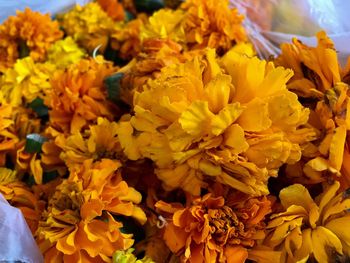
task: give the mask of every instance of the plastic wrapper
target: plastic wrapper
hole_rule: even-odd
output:
[[[39,248],[38,248],[30,230],[20,210],[16,208],[11,206],[4,198],[0,193],[0,262],[12,263],[12,262],[35,263],[39,263],[44,262],[41,254]]]
[[[76,4],[82,5],[90,1],[88,0],[43,0],[0,0],[0,23],[2,23],[8,16],[15,15],[17,10],[24,10],[27,6],[33,10],[38,11],[42,13],[49,13],[52,15],[68,10]]]
[[[246,17],[244,25],[252,42],[256,46],[258,54],[262,57],[268,58],[271,55],[277,56],[280,51],[279,47],[281,43],[290,42],[293,37],[297,38],[308,45],[315,45],[316,41],[315,34],[321,30],[325,30],[329,36],[334,42],[340,58],[343,62],[346,57],[350,55],[350,45],[347,44],[350,40],[350,23],[347,17],[347,10],[350,10],[350,1],[334,0],[230,0],[232,6],[238,8]]]

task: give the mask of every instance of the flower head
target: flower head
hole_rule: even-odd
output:
[[[117,21],[124,20],[125,14],[125,12],[122,4],[117,0],[97,0],[98,3],[102,8],[112,19]]]
[[[49,48],[48,53],[48,61],[53,64],[58,68],[64,68],[68,66],[77,62],[84,57],[86,52],[81,48],[80,48],[74,40],[70,37],[66,37],[65,39],[57,41]]]
[[[101,45],[102,52],[107,47],[109,34],[111,34],[115,25],[111,17],[106,14],[98,3],[92,2],[82,6],[77,5],[68,12],[58,17],[60,24],[68,35],[72,37],[77,43],[91,52],[97,47]]]
[[[141,194],[134,189],[128,186],[117,171],[120,166],[116,163],[108,160],[104,160],[93,164],[89,161],[85,162],[79,171],[75,171],[57,187],[53,196],[49,201],[48,208],[44,213],[37,232],[39,244],[44,254],[45,258],[48,262],[53,262],[58,259],[66,261],[75,260],[97,260],[109,262],[115,250],[128,249],[133,243],[132,235],[128,234],[124,234],[119,230],[123,225],[114,218],[112,214],[117,214],[127,216],[132,216],[143,224],[146,220],[145,214],[137,205],[141,200]]]
[[[0,82],[2,86],[0,93],[0,102],[4,103],[8,103],[14,106],[18,106],[32,102],[34,99],[39,98],[44,99],[51,91],[50,77],[54,72],[56,68],[52,63],[35,63],[31,57],[27,57],[22,59],[18,59],[12,68],[7,69],[1,77]]]
[[[20,50],[24,54],[28,48],[30,57],[35,61],[43,61],[46,57],[47,50],[54,42],[63,36],[63,32],[59,30],[59,26],[57,21],[52,21],[48,14],[44,15],[37,12],[33,12],[28,8],[22,12],[17,10],[17,15],[9,17],[0,27],[0,70],[2,71],[6,68],[11,67],[15,62],[17,58],[21,57],[21,54],[17,51]]]
[[[282,262],[296,262],[309,259],[313,257],[319,262],[331,262],[331,258],[337,254],[344,255],[349,255],[350,251],[349,246],[350,238],[347,231],[343,231],[348,228],[350,215],[347,211],[350,206],[350,201],[346,192],[337,194],[340,184],[336,181],[333,185],[329,185],[325,188],[324,192],[313,200],[308,191],[305,187],[299,184],[292,185],[282,190],[279,195],[283,211],[272,215],[267,227],[269,233],[265,240],[266,245],[272,247],[276,250],[282,251]]]
[[[198,196],[201,187],[205,187],[207,179],[214,179],[246,193],[256,195],[267,194],[267,177],[277,175],[278,168],[285,163],[294,163],[300,159],[301,153],[300,145],[315,138],[313,130],[302,126],[307,123],[309,111],[298,102],[296,95],[288,91],[285,84],[292,75],[291,71],[281,68],[275,68],[272,63],[267,63],[256,58],[249,58],[232,51],[219,61],[215,59],[215,50],[208,50],[206,55],[182,64],[172,65],[163,69],[155,80],[149,80],[143,91],[134,93],[134,115],[129,120],[121,121],[119,135],[122,146],[130,159],[151,158],[157,165],[157,174],[167,189],[181,188]],[[254,76],[248,73],[254,71]]]
[[[112,64],[103,60],[100,56],[98,60],[90,59],[84,59],[75,64],[72,64],[67,70],[57,71],[52,78],[52,92],[50,98],[47,99],[46,104],[51,108],[50,115],[50,121],[52,126],[62,132],[69,132],[76,133],[84,126],[97,120],[98,116],[112,118],[111,108],[112,104],[107,101],[107,92],[103,83],[104,78],[109,75],[115,70]]]
[[[15,149],[16,144],[19,140],[13,127],[14,123],[13,118],[12,120],[13,109],[11,105],[5,104],[1,104],[0,107],[0,166],[4,166],[6,161],[6,156],[10,151]]]
[[[234,199],[226,198],[220,196],[216,197],[211,194],[207,194],[201,198],[195,198],[189,206],[183,207],[178,204],[170,204],[160,201],[155,205],[159,210],[168,214],[171,218],[165,227],[164,238],[166,243],[172,252],[180,255],[183,262],[245,262],[248,256],[248,248],[252,248],[256,245],[256,241],[264,237],[264,226],[263,219],[271,210],[271,202],[265,198],[239,198],[238,203]]]
[[[186,0],[180,7],[186,14],[186,15],[182,23],[188,45],[193,48],[201,48],[205,47],[216,48],[218,52],[224,52],[229,50],[234,44],[244,42],[248,39],[247,38],[245,31],[242,25],[243,16],[239,14],[237,9],[229,9],[229,0]]]

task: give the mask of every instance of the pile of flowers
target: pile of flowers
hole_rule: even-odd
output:
[[[237,263],[246,262],[348,262],[350,254],[350,160],[350,63],[340,68],[332,40],[322,31],[317,34],[317,47],[309,47],[296,39],[283,45],[281,55],[266,61],[259,58],[242,25],[244,17],[225,0],[147,1],[98,0],[72,9],[54,18],[26,9],[7,19],[0,27],[0,192],[10,204],[21,210],[46,262],[126,262],[130,263],[221,262]]]

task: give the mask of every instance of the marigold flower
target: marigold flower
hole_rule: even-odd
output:
[[[304,262],[308,259],[314,258],[321,263],[331,262],[334,255],[338,254],[343,255],[349,255],[350,251],[349,247],[350,237],[347,231],[344,231],[349,225],[350,214],[348,212],[350,205],[347,192],[337,194],[340,184],[336,181],[331,185],[327,186],[322,194],[316,197],[314,201],[305,187],[299,184],[295,184],[283,189],[279,195],[284,211],[280,213],[273,214],[267,226],[268,234],[264,243],[273,248],[282,252],[281,262]]]
[[[114,20],[117,21],[124,20],[125,14],[124,9],[122,4],[117,1],[119,0],[98,0],[97,2],[108,15],[109,16]]]
[[[39,245],[43,252],[47,262],[56,262],[57,260],[68,261],[82,261],[86,260],[90,261],[97,260],[103,262],[110,262],[113,253],[117,250],[124,250],[129,248],[133,244],[132,235],[128,234],[123,234],[120,230],[123,224],[115,220],[112,214],[116,214],[133,217],[141,223],[145,223],[146,219],[145,215],[141,209],[136,206],[141,200],[141,194],[134,189],[128,186],[122,179],[120,174],[117,170],[121,165],[109,160],[104,160],[93,164],[89,161],[84,162],[81,170],[71,173],[70,177],[62,182],[57,188],[53,196],[49,201],[48,209],[44,213],[37,232]]]
[[[27,8],[23,12],[17,11],[17,16],[10,16],[0,27],[0,71],[10,67],[14,64],[17,58],[22,57],[18,50],[22,48],[22,52],[26,52],[23,49],[29,49],[29,56],[35,61],[43,61],[46,57],[46,53],[51,44],[63,36],[63,32],[59,30],[59,26],[57,21],[52,21],[48,14],[44,15],[38,12],[34,12]]]
[[[149,80],[143,91],[134,93],[134,115],[128,120],[121,120],[119,134],[121,143],[129,159],[149,158],[157,164],[157,175],[163,182],[165,187],[170,190],[179,187],[197,196],[208,178],[212,178],[248,194],[257,195],[268,193],[266,185],[269,176],[276,176],[279,167],[285,163],[296,163],[301,157],[301,145],[315,138],[315,132],[310,128],[303,126],[307,123],[309,111],[298,102],[296,95],[288,91],[285,84],[292,74],[290,70],[274,67],[272,63],[267,63],[256,58],[249,58],[232,51],[219,61],[215,60],[215,50],[209,50],[205,56],[188,62],[163,68],[156,80]]]
[[[72,37],[81,46],[85,48],[91,53],[96,47],[101,46],[100,48],[103,52],[107,46],[108,42],[108,37],[113,31],[115,24],[111,17],[106,13],[103,10],[99,4],[94,2],[92,2],[82,6],[77,5],[68,12],[58,17],[60,24],[68,35]]]
[[[112,119],[112,115],[111,111],[112,103],[107,101],[107,92],[103,84],[104,78],[116,70],[111,63],[105,61],[99,56],[97,60],[91,59],[84,59],[75,64],[73,64],[65,71],[57,71],[52,78],[52,92],[50,97],[45,102],[51,109],[49,114],[51,125],[60,132],[67,132],[76,133],[84,126],[97,120],[100,116]]]
[[[48,53],[48,61],[53,64],[58,68],[64,68],[79,61],[81,59],[86,55],[86,52],[76,44],[76,42],[70,37],[66,37],[65,39],[57,41],[49,48]]]
[[[287,88],[302,97],[313,98],[313,102],[309,104],[305,103],[311,110],[310,124],[319,130],[320,137],[318,141],[308,145],[308,147],[303,153],[305,164],[299,165],[303,166],[299,176],[294,176],[297,180],[301,181],[305,178],[310,183],[316,183],[324,181],[330,176],[326,174],[333,174],[340,176],[340,172],[343,168],[343,176],[350,178],[350,171],[343,167],[343,157],[345,149],[346,137],[346,132],[350,127],[350,115],[347,113],[350,108],[349,91],[348,85],[340,81],[345,76],[338,64],[337,55],[333,42],[328,38],[325,32],[322,31],[317,34],[318,42],[317,47],[309,47],[294,39],[292,44],[286,44],[282,45],[282,54],[276,59],[275,63],[292,69],[296,74],[288,81]],[[291,167],[287,175],[292,177],[296,167]],[[349,179],[341,180],[344,182]]]
[[[46,63],[35,63],[31,57],[27,57],[16,61],[13,68],[7,69],[1,77],[0,84],[2,87],[0,93],[0,104],[5,102],[15,106],[25,105],[31,102],[38,97],[44,99],[51,91],[50,76],[52,75],[56,68],[54,64]]]
[[[37,229],[44,203],[38,200],[34,194],[32,193],[27,185],[18,179],[16,171],[11,170],[6,168],[0,167],[0,192],[9,203],[14,206],[20,209],[24,216],[28,225],[32,232],[34,234]]]
[[[58,136],[55,141],[58,146],[62,148],[60,156],[65,162],[65,163],[69,168],[80,167],[85,160],[91,160],[98,161],[104,158],[113,159],[120,159],[122,151],[118,138],[117,139],[118,124],[114,122],[110,122],[106,119],[102,118],[98,118],[96,125],[91,125],[88,130],[86,130],[82,133],[73,134],[67,137],[67,138],[63,135]]]
[[[128,60],[134,58],[140,52],[142,47],[140,35],[142,26],[147,18],[140,14],[137,18],[126,23],[121,22],[117,24],[115,29],[111,36],[111,46],[113,49],[118,51],[118,55],[121,59]]]
[[[294,75],[288,83],[288,88],[303,97],[312,97],[321,98],[326,90],[330,89],[332,87],[337,83],[341,81],[340,70],[338,62],[337,55],[334,45],[331,39],[327,36],[325,32],[322,31],[317,34],[318,43],[317,47],[310,47],[305,45],[295,38],[294,37],[292,45],[286,43],[281,45],[282,54],[274,61],[276,65],[290,68],[294,71]]]
[[[16,144],[19,140],[13,128],[13,126],[14,122],[12,118],[13,110],[12,106],[7,104],[1,104],[0,107],[0,167],[5,166],[6,158],[7,153],[12,150],[15,149]]]
[[[172,252],[181,255],[181,262],[244,262],[248,257],[248,249],[252,248],[256,245],[256,241],[264,238],[264,226],[263,219],[271,210],[271,203],[266,197],[258,198],[240,198],[238,202],[229,198],[225,198],[221,196],[216,197],[209,193],[202,197],[194,199],[189,207],[183,207],[179,204],[169,204],[162,201],[157,202],[155,207],[169,215],[171,219],[165,226],[164,238],[166,243]]]
[[[137,259],[133,254],[134,249],[129,249],[125,251],[118,250],[120,251],[116,251],[113,255],[113,263],[125,262],[130,263],[155,263],[152,259],[146,256],[145,257],[141,259]]]
[[[123,73],[124,75],[121,81],[121,93],[120,97],[126,104],[133,105],[133,98],[135,91],[141,91],[144,84],[151,78],[156,78],[160,74],[160,70],[164,67],[172,64],[186,61],[185,57],[182,53],[182,46],[173,41],[168,39],[148,39],[143,42],[142,51],[129,63],[118,71],[119,73]]]
[[[161,9],[153,14],[144,25],[141,31],[141,39],[150,39],[154,38],[169,39],[174,41],[178,43],[185,43],[185,34],[184,30],[182,26],[182,22],[185,16],[185,11],[181,10]]]
[[[229,0],[186,0],[180,7],[186,14],[186,15],[182,24],[184,29],[187,43],[192,48],[203,48],[205,47],[216,48],[219,53],[228,51],[234,44],[244,42],[248,39],[247,38],[245,31],[242,25],[243,16],[239,14],[237,9],[229,9]]]

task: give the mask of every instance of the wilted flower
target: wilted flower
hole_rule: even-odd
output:
[[[46,57],[46,53],[51,44],[63,36],[63,32],[59,30],[59,26],[57,21],[52,21],[48,14],[44,15],[38,12],[34,12],[27,8],[24,12],[18,11],[16,16],[10,16],[0,27],[0,71],[4,71],[4,69],[11,67],[15,62],[17,58],[29,55],[35,61],[43,61]]]
[[[292,185],[282,190],[279,195],[284,212],[273,214],[267,226],[269,233],[265,240],[266,245],[282,252],[282,257],[281,262],[304,262],[308,259],[314,258],[321,263],[331,262],[335,255],[340,254],[350,255],[350,238],[348,231],[350,215],[347,210],[350,208],[350,202],[347,192],[337,194],[340,185],[336,180],[333,185],[330,185],[325,188],[324,192],[313,200],[308,191],[304,186],[297,184]]]
[[[58,17],[61,25],[67,34],[73,38],[80,45],[85,48],[91,53],[96,47],[101,46],[100,48],[103,52],[107,46],[109,36],[113,31],[115,24],[111,17],[106,14],[98,3],[92,2],[82,6],[77,5],[68,12]]]

